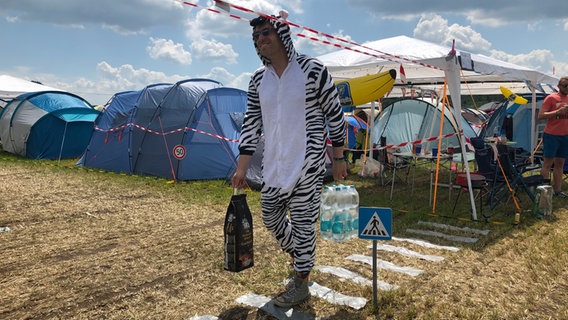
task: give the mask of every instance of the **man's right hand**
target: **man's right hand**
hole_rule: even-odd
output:
[[[231,181],[233,189],[234,188],[240,189],[245,187],[246,185],[246,178],[245,180],[246,175],[246,171],[240,170],[237,169],[234,174]]]
[[[240,154],[238,162],[237,167],[231,181],[233,189],[234,188],[239,188],[237,189],[243,188],[247,186],[246,181],[246,175],[249,165],[250,161],[252,157],[251,155],[246,155]]]

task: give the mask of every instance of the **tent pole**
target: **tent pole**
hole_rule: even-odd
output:
[[[534,150],[535,149],[536,141],[536,90],[535,86],[531,86],[532,88],[531,111],[532,118],[531,119],[531,133],[530,146],[531,146],[530,150]],[[530,158],[531,164],[534,164],[534,152],[531,152]]]
[[[66,122],[65,121],[65,126],[62,140],[61,144],[60,151],[58,159],[58,165],[59,165],[61,160],[63,147],[65,142],[66,132],[68,123]]]
[[[445,110],[447,106],[449,109],[449,103],[447,95],[447,84],[445,81],[444,86],[444,91],[441,108],[442,108],[440,117],[438,137],[437,144],[438,151],[436,157],[436,167],[434,187],[434,193],[432,205],[432,213],[435,214],[436,212],[436,204],[438,185],[439,171],[441,155],[443,149],[442,146],[442,140],[444,124],[445,116]],[[452,188],[452,185],[450,183],[449,188]],[[435,122],[433,117],[432,123]],[[432,188],[432,186],[429,187]]]
[[[461,119],[461,75],[460,73],[461,69],[458,63],[458,59],[454,50],[452,50],[446,58],[446,65],[444,69],[444,73],[447,81],[453,106],[454,119]],[[462,156],[462,160],[464,164],[470,199],[471,209],[472,210],[471,215],[472,220],[477,221],[477,214],[475,201],[471,182],[471,178],[468,161],[467,160],[467,151],[465,147],[465,138],[462,126],[461,121],[456,121],[459,131],[459,139]]]
[[[368,120],[367,121],[368,134],[370,138],[369,139],[373,138],[372,137],[372,132],[374,125],[374,121],[375,105],[376,102],[373,100],[371,103],[371,113]],[[371,142],[369,150],[369,156],[372,160],[373,156],[373,147]],[[372,123],[373,125],[369,125]]]

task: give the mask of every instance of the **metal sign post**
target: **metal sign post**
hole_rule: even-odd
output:
[[[373,241],[372,247],[373,247],[372,257],[373,261],[372,265],[373,279],[373,302],[374,308],[378,313],[378,297],[377,274],[377,240],[391,240],[392,236],[392,208],[359,207],[359,218],[358,235],[360,239],[369,239]]]

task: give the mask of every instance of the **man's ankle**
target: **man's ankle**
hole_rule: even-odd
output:
[[[303,281],[308,281],[310,273],[309,271],[304,271],[306,272],[296,272],[296,276],[300,279],[305,280]]]

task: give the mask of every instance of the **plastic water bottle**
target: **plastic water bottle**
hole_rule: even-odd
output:
[[[346,238],[347,221],[346,208],[346,190],[345,186],[341,185],[340,186],[336,186],[335,191],[336,205],[333,211],[332,222],[332,240],[339,242],[343,242]]]
[[[346,215],[345,213],[340,211],[336,211],[333,216],[332,221],[332,237],[334,241],[339,242],[343,242],[346,238],[346,234],[347,224]]]
[[[320,233],[323,239],[328,240],[332,239],[331,231],[332,227],[332,220],[334,209],[335,195],[333,189],[327,186],[323,188],[321,196],[320,217]]]
[[[349,204],[349,209],[348,211],[350,215],[351,221],[351,227],[350,238],[354,238],[358,236],[358,228],[359,220],[358,222],[359,212],[359,195],[354,185],[350,185],[348,191],[349,189],[349,195],[350,199]]]
[[[347,195],[346,191],[347,189],[345,185],[341,184],[335,187],[336,205],[338,211],[342,211],[346,209],[347,207]]]

